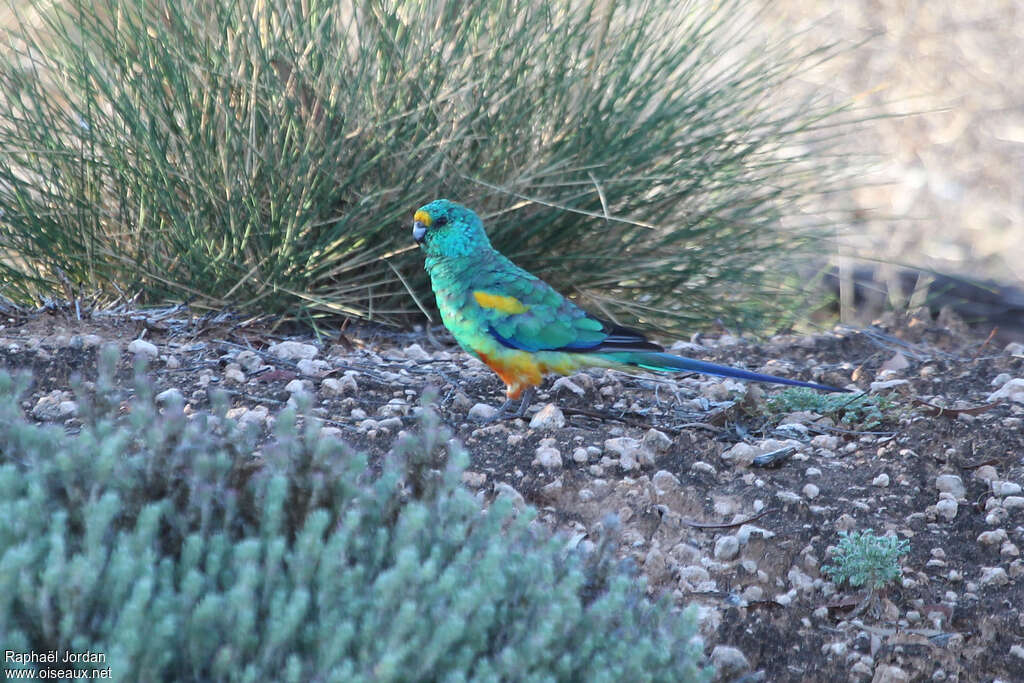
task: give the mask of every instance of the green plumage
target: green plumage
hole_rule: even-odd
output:
[[[491,366],[509,386],[509,397],[516,397],[523,387],[537,385],[543,372],[569,373],[583,366],[632,367],[656,371],[689,371],[756,381],[811,387],[827,391],[846,390],[751,372],[668,354],[640,332],[602,321],[588,314],[537,277],[519,267],[492,248],[478,215],[465,207],[441,198],[416,211],[413,234],[425,251],[425,267],[429,275],[443,322],[461,346]]]

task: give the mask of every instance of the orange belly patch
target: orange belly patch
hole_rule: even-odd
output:
[[[550,372],[566,375],[577,369],[578,365],[569,353],[543,354],[543,356],[553,356],[540,361],[536,354],[520,351],[489,355],[477,351],[478,358],[498,375],[507,386],[506,394],[509,399],[518,399],[525,388],[529,386],[537,386],[541,383],[543,375]]]

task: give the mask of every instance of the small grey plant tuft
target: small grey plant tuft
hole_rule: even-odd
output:
[[[875,536],[871,528],[864,531],[840,532],[840,543],[833,553],[835,564],[822,566],[822,570],[837,584],[847,581],[853,588],[867,584],[872,591],[880,589],[902,576],[899,559],[909,552],[909,542],[892,536]]]

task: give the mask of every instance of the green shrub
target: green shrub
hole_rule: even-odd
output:
[[[3,647],[17,652],[62,650],[103,652],[115,679],[143,681],[680,680],[706,680],[692,613],[646,600],[641,582],[613,562],[613,544],[601,542],[590,556],[565,550],[565,543],[538,530],[532,509],[516,515],[507,501],[497,500],[486,510],[459,482],[468,455],[424,406],[418,435],[400,434],[386,460],[374,467],[339,441],[322,437],[314,422],[283,411],[268,442],[226,418],[222,400],[211,415],[185,416],[181,403],[155,408],[149,384],[140,379],[126,418],[116,418],[120,397],[110,378],[116,356],[107,351],[95,390],[79,387],[83,424],[77,433],[26,422],[16,400],[24,385],[0,374],[0,628]]]
[[[875,536],[870,528],[865,531],[840,532],[840,542],[833,554],[834,564],[822,566],[822,571],[827,574],[838,584],[845,581],[855,588],[866,584],[873,591],[884,587],[902,576],[899,558],[909,552],[909,542],[893,536]]]
[[[839,422],[856,429],[869,430],[880,425],[887,418],[887,414],[895,408],[896,404],[891,398],[881,395],[858,394],[852,397],[848,394],[837,393],[825,394],[812,389],[798,387],[786,389],[768,399],[767,404],[772,411],[779,413],[786,413],[796,411],[809,411],[833,417]]]
[[[408,233],[413,209],[443,195],[482,211],[499,250],[607,313],[669,326],[704,324],[716,317],[748,324],[788,298],[776,289],[781,276],[767,265],[783,256],[803,261],[807,235],[779,228],[786,218],[815,223],[808,200],[835,187],[842,161],[824,154],[836,133],[833,112],[820,103],[787,101],[782,88],[808,60],[788,49],[785,35],[766,47],[745,39],[750,21],[740,0],[717,3],[489,0],[485,2],[298,0],[59,0],[53,4],[30,1],[0,56],[0,292],[21,302],[56,296],[143,294],[137,301],[188,300],[195,306],[314,316],[330,312],[392,321],[416,311],[410,291],[432,306],[421,260]]]

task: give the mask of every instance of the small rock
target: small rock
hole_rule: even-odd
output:
[[[157,404],[161,406],[165,406],[171,403],[184,403],[184,396],[179,389],[171,387],[159,393],[154,397]]]
[[[541,491],[544,497],[548,499],[554,499],[560,494],[563,488],[562,478],[560,477],[542,487]]]
[[[558,449],[550,446],[539,446],[534,453],[538,464],[546,469],[559,469],[563,467],[563,462],[560,453]]]
[[[316,346],[293,341],[283,341],[269,346],[267,350],[269,353],[284,360],[297,361],[304,358],[309,359],[315,358],[320,353]]]
[[[764,596],[764,591],[760,586],[754,585],[750,585],[742,592],[741,597],[748,602],[754,602],[763,600]],[[826,615],[827,613],[827,607],[826,609]]]
[[[953,495],[955,499],[959,500],[964,498],[966,490],[961,477],[953,474],[941,474],[936,477],[936,487],[941,492],[947,492]]]
[[[137,357],[140,355],[150,360],[156,358],[158,354],[158,349],[154,344],[142,339],[136,339],[129,343],[127,350]]]
[[[834,450],[838,447],[839,443],[838,437],[831,435],[818,435],[811,439],[810,445],[815,448],[823,448],[829,450]]]
[[[1016,342],[1010,342],[1004,348],[1003,352],[1009,355],[1014,356],[1024,356],[1024,343]]]
[[[462,472],[462,482],[474,488],[480,488],[486,483],[487,477],[486,473],[470,471],[469,469]]]
[[[995,495],[1000,497],[1013,496],[1020,494],[1022,490],[1021,485],[1010,481],[998,481],[992,480],[991,485],[992,491]]]
[[[641,466],[652,466],[654,462],[654,456],[650,451],[643,447],[639,440],[629,437],[618,437],[605,440],[604,447],[606,451],[619,456],[620,466],[627,471],[637,469]]]
[[[243,350],[238,353],[235,360],[246,372],[251,373],[256,371],[264,364],[261,356],[250,350]]]
[[[658,453],[664,453],[671,447],[672,441],[670,437],[664,433],[654,428],[650,428],[645,434],[643,438],[643,444],[652,451]]]
[[[851,678],[855,676],[866,678],[870,677],[872,674],[871,666],[864,661],[858,660],[850,667]]]
[[[748,466],[753,462],[754,458],[761,454],[761,450],[747,443],[736,443],[733,447],[721,453],[720,457],[722,461],[728,464],[734,464]]]
[[[574,449],[572,456],[573,460],[578,463],[586,463],[589,458],[589,454],[586,448],[579,447]]]
[[[871,683],[905,683],[910,680],[910,676],[902,669],[896,666],[890,665],[879,665],[875,670]]]
[[[983,465],[975,470],[973,476],[977,479],[990,482],[998,478],[998,473],[992,465]]]
[[[431,360],[431,356],[417,343],[414,343],[403,350],[405,357],[414,361],[424,361]]]
[[[714,548],[714,555],[715,559],[723,561],[729,561],[734,559],[738,556],[740,544],[735,535],[726,535],[717,539]]]
[[[736,536],[741,545],[746,545],[751,537],[755,536],[759,536],[764,539],[769,539],[775,537],[775,532],[761,528],[751,524],[744,524],[736,532]]]
[[[708,474],[713,475],[717,474],[716,469],[709,463],[702,461],[695,461],[690,467],[690,472],[697,474]]]
[[[958,505],[957,501],[950,498],[942,498],[936,504],[936,512],[945,519],[951,521],[958,515]]]
[[[814,484],[810,483],[803,487],[802,492],[805,497],[809,499],[814,499],[819,495],[820,491],[819,487]]]
[[[226,382],[230,382],[238,384],[244,384],[247,380],[246,375],[239,364],[235,363],[230,363],[225,367],[224,374],[224,378]]]
[[[1019,659],[1024,660],[1024,646],[1016,644],[1011,646],[1009,651],[1011,656],[1017,657]]]
[[[468,419],[482,422],[487,421],[496,415],[498,411],[495,407],[482,403],[477,403],[468,411]]]
[[[640,464],[635,456],[635,452],[632,451],[625,453],[619,458],[618,463],[621,469],[628,471],[636,470],[640,468]]]
[[[1001,567],[982,567],[980,579],[980,584],[988,586],[1003,586],[1009,583],[1009,579],[1006,570]]]
[[[988,545],[990,546],[1000,544],[1007,540],[1008,536],[1006,530],[1002,528],[983,532],[977,537],[977,542],[983,545]]]
[[[1010,374],[1004,372],[999,374],[991,381],[990,385],[998,389],[1004,385],[1013,378]]]
[[[76,402],[65,398],[65,392],[55,390],[40,397],[31,411],[34,418],[43,421],[57,421],[69,418],[76,414],[78,407]]]
[[[304,358],[299,360],[296,364],[298,371],[304,375],[312,377],[316,377],[327,371],[329,367],[328,363],[321,359],[308,359]]]
[[[564,428],[566,422],[565,418],[561,410],[554,403],[549,403],[543,407],[531,418],[529,426],[532,429],[539,429],[544,430]]]
[[[242,408],[243,412],[238,415],[237,420],[239,425],[244,426],[254,424],[261,427],[267,423],[269,416],[269,411],[266,406],[260,405],[249,409]]]
[[[289,394],[304,393],[311,393],[311,387],[307,380],[293,379],[286,384],[285,389]]]
[[[894,373],[907,369],[910,365],[909,361],[906,358],[901,352],[897,351],[894,356],[884,362],[880,367],[880,371],[890,371]]]
[[[1020,508],[1024,508],[1024,496],[1008,496],[1002,500],[1002,506],[1008,509]]]
[[[671,473],[665,470],[659,470],[652,476],[651,481],[658,495],[663,495],[669,492],[677,492],[680,488],[680,483],[677,477]]]
[[[889,475],[885,473],[882,473],[877,476],[871,482],[873,486],[882,487],[888,487],[890,484],[890,479]]]
[[[987,398],[988,402],[1000,401],[1004,399],[1018,403],[1024,403],[1024,378],[1015,378],[1006,382],[996,391],[990,394]]]
[[[496,498],[501,499],[506,499],[511,501],[515,508],[522,509],[526,505],[525,500],[521,494],[513,487],[507,483],[503,482],[497,482],[494,488],[496,494]]]
[[[1020,549],[1015,544],[1008,540],[1001,545],[1000,552],[1001,557],[1008,558],[1015,558],[1020,556]]]
[[[734,647],[723,645],[718,645],[713,648],[710,658],[715,670],[715,680],[733,680],[750,668],[749,662],[742,651]]]
[[[909,386],[910,382],[906,379],[893,379],[889,380],[872,382],[869,386],[870,393],[878,393],[895,389]]]
[[[551,391],[556,394],[563,393],[567,391],[579,396],[585,395],[585,390],[571,380],[567,377],[561,377],[552,384]]]
[[[411,407],[405,400],[398,398],[393,398],[385,404],[378,407],[377,414],[384,417],[399,417],[409,415]]]

